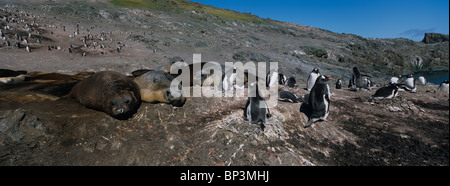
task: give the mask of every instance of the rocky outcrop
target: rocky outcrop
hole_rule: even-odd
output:
[[[445,34],[437,33],[425,33],[424,39],[422,41],[423,43],[430,44],[440,43],[444,42],[448,42],[449,40],[449,35]]]

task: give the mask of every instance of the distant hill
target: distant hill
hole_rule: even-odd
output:
[[[351,34],[340,34],[321,29],[260,18],[254,15],[223,9],[183,0],[154,0],[150,1],[134,0],[112,0],[112,4],[125,7],[136,8],[172,15],[175,19],[179,17],[179,21],[201,23],[203,30],[210,34],[206,37],[201,37],[204,43],[208,43],[215,39],[224,40],[232,35],[237,38],[236,43],[231,42],[228,47],[238,49],[232,56],[242,60],[250,60],[252,55],[254,60],[258,60],[259,55],[261,59],[274,58],[269,56],[276,55],[277,60],[284,59],[288,61],[305,61],[349,68],[353,66],[359,66],[366,71],[379,72],[383,74],[398,74],[424,70],[439,70],[448,69],[449,54],[448,35],[443,39],[436,39],[442,42],[436,42],[435,38],[439,36],[446,36],[441,34],[427,34],[422,42],[415,42],[411,40],[401,38],[395,39],[369,39]],[[185,28],[177,28],[186,32]],[[228,35],[223,38],[223,34]],[[431,43],[435,45],[427,45]]]
[[[349,78],[352,67],[357,66],[364,72],[369,73],[373,76],[383,78],[388,76],[419,71],[449,70],[449,54],[448,35],[436,34],[427,34],[422,42],[416,42],[405,38],[387,39],[371,39],[352,34],[341,34],[322,29],[296,24],[261,18],[255,15],[223,9],[184,0],[126,0],[90,1],[37,1],[34,9],[59,18],[60,23],[75,25],[78,21],[83,24],[98,25],[106,24],[111,29],[121,29],[129,34],[128,39],[132,41],[146,44],[147,50],[155,52],[153,60],[157,63],[162,63],[164,57],[179,56],[185,59],[191,59],[193,53],[203,53],[203,60],[213,60],[222,63],[226,61],[275,61],[280,63],[280,67],[286,74],[305,79],[305,75],[315,67],[320,68],[325,73],[341,78]],[[34,6],[33,3],[24,4],[23,6]]]

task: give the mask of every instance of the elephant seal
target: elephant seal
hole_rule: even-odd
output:
[[[67,96],[68,99],[74,99],[84,106],[97,110],[102,111],[115,118],[121,120],[127,119],[133,116],[137,111],[141,104],[141,98],[138,85],[130,78],[117,72],[109,71],[102,71],[104,72],[99,72],[76,84],[71,90]]]
[[[151,70],[135,78],[134,81],[140,88],[140,94],[143,101],[151,103],[165,103],[170,104],[175,107],[181,107],[186,103],[186,98],[181,94],[181,90],[177,92],[179,96],[174,96],[170,89],[170,85],[174,77],[168,73],[161,70]]]
[[[165,64],[159,65],[153,68],[149,69],[139,69],[132,72],[132,75],[135,77],[141,76],[143,74],[150,71],[155,70],[161,70],[165,72],[170,73],[171,66],[175,63],[178,62],[184,62],[184,61],[181,57],[175,56],[176,57],[169,58],[167,62]]]

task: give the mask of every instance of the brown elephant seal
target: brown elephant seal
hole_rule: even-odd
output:
[[[141,98],[138,85],[130,78],[117,72],[107,71],[99,72],[76,84],[68,94],[67,98],[76,100],[81,104],[89,108],[95,109],[104,112],[113,117],[120,120],[124,120],[133,116],[137,111],[141,104]]]
[[[181,94],[181,90],[176,89],[178,96],[174,96],[174,92],[171,92],[170,85],[174,77],[166,72],[159,70],[151,70],[134,79],[135,83],[139,86],[140,90],[140,94],[143,101],[153,103],[165,103],[170,104],[175,107],[181,107],[186,103],[186,98]]]
[[[149,69],[139,69],[135,71],[132,72],[132,75],[135,77],[141,76],[143,74],[149,71],[156,70],[161,70],[165,72],[170,73],[171,66],[175,63],[178,62],[184,62],[184,61],[181,57],[175,56],[176,57],[169,58],[167,62],[161,65],[159,65],[153,68]]]
[[[22,74],[27,74],[27,71],[22,70],[16,71],[8,69],[0,69],[0,77],[14,77],[18,76]]]

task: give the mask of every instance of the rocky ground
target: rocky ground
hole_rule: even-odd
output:
[[[134,117],[126,121],[115,120],[106,114],[88,109],[71,100],[64,100],[20,103],[0,101],[0,133],[0,161],[2,165],[448,165],[449,134],[448,121],[449,106],[448,94],[428,92],[436,87],[420,87],[418,93],[404,93],[392,100],[367,102],[374,91],[356,92],[345,90],[335,90],[335,94],[332,98],[329,121],[315,123],[311,128],[302,128],[306,123],[306,116],[298,111],[302,103],[289,103],[281,102],[271,110],[273,117],[269,119],[264,132],[256,125],[249,124],[242,117],[246,98],[188,98],[185,107],[174,109],[169,105],[144,103]],[[308,93],[301,89],[295,89],[301,95]]]
[[[440,165],[449,166],[449,95],[437,91],[437,84],[418,88],[417,93],[402,92],[392,100],[368,101],[376,90],[355,92],[347,89],[335,90],[334,80],[329,83],[335,93],[331,99],[330,115],[327,121],[316,123],[309,128],[303,128],[308,118],[299,111],[301,103],[290,103],[280,102],[271,110],[273,117],[269,118],[264,132],[257,126],[244,121],[243,114],[246,98],[188,98],[184,107],[173,109],[170,105],[144,103],[131,120],[119,121],[103,113],[86,108],[71,100],[66,100],[63,96],[47,97],[33,101],[13,100],[8,86],[2,86],[0,93],[0,165]],[[390,70],[376,65],[355,63],[354,58],[372,54],[363,50],[375,43],[380,47],[395,47],[394,40],[369,40],[346,34],[338,34],[314,28],[277,22],[272,24],[229,20],[211,16],[203,12],[189,11],[178,14],[129,8],[120,8],[108,3],[92,4],[81,2],[57,3],[39,2],[24,4],[7,2],[0,4],[0,21],[3,34],[12,46],[8,46],[4,39],[0,46],[1,68],[5,69],[61,73],[71,75],[81,72],[116,71],[129,75],[133,70],[153,67],[166,63],[170,57],[179,56],[189,63],[193,53],[202,53],[202,61],[278,61],[282,72],[299,80],[295,88],[279,87],[296,92],[300,97],[308,93],[304,88],[307,74],[314,67],[319,67],[323,73],[336,78],[347,79],[350,75],[352,66],[359,65],[364,73],[372,75],[379,84],[383,84],[391,74],[385,72],[397,71],[395,64],[391,62],[397,54],[391,53],[386,57]],[[435,46],[433,64],[441,64],[441,59],[446,59],[448,69],[448,41],[443,50],[439,43],[430,45],[400,40],[407,46],[412,45],[427,50]],[[15,47],[14,42],[26,46],[23,40],[15,39],[15,34],[27,39],[28,32],[32,34],[28,44],[32,51],[28,53],[24,47]],[[30,92],[15,91],[14,96],[27,98]],[[317,49],[320,45],[325,48],[326,58]],[[423,60],[430,54],[424,52]],[[14,29],[4,29],[8,25]],[[12,16],[17,22],[11,21]]]

